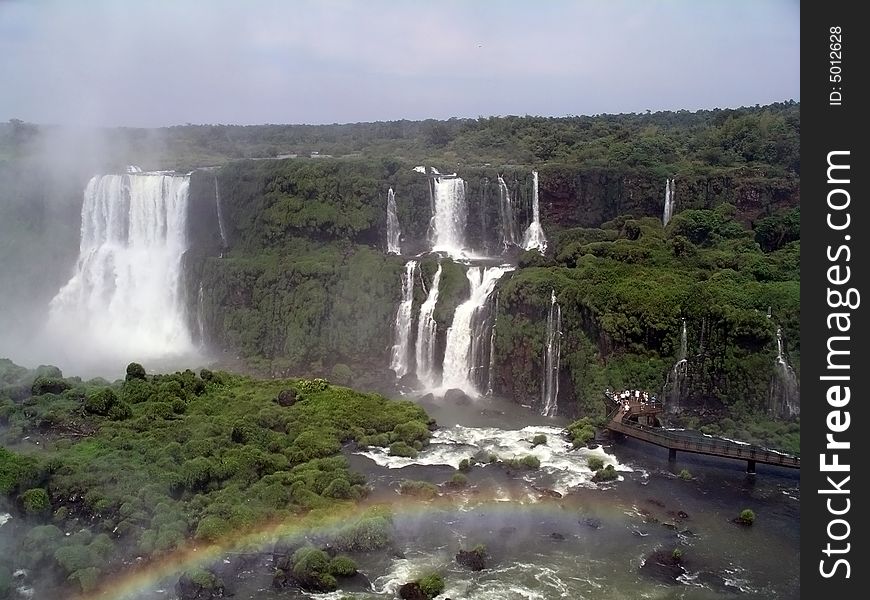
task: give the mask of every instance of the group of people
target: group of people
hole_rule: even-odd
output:
[[[657,400],[655,396],[648,394],[648,392],[639,390],[626,390],[616,394],[615,398],[616,402],[627,412],[629,412],[631,407],[632,402],[639,403],[644,407],[648,404],[655,406]]]

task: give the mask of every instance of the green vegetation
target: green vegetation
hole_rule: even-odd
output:
[[[430,600],[444,591],[445,585],[443,577],[437,573],[430,573],[419,579],[417,582],[424,595]]]
[[[438,496],[438,488],[434,484],[424,481],[405,480],[400,483],[399,491],[403,495],[414,496],[423,499],[431,499]]]
[[[505,460],[504,464],[510,468],[516,470],[535,470],[540,468],[540,461],[535,455],[527,455],[520,457],[516,457]]]
[[[618,473],[612,464],[608,464],[606,467],[598,469],[593,476],[592,480],[596,482],[603,482],[615,480],[618,478]]]
[[[682,562],[683,557],[684,553],[682,549],[680,548],[676,548],[672,551],[672,555],[671,555],[673,562],[678,563]]]
[[[466,472],[470,471],[471,467],[471,463],[469,459],[466,458],[461,460],[458,466],[458,470],[462,472]]]
[[[45,393],[16,404],[3,404],[8,425],[2,435],[2,443],[13,445],[37,430],[45,442],[39,454],[22,454],[0,448],[0,491],[39,519],[48,519],[54,508],[53,525],[33,524],[16,559],[16,567],[52,569],[84,589],[96,584],[103,572],[131,554],[159,555],[173,550],[191,538],[214,541],[265,522],[295,518],[311,510],[351,502],[366,495],[363,477],[349,470],[346,460],[338,454],[343,442],[378,436],[422,446],[429,440],[428,417],[418,406],[332,385],[324,380],[258,380],[203,370],[204,379],[191,371],[142,377],[135,374],[109,387],[92,386],[73,378],[61,394]],[[389,543],[392,527],[389,519],[377,513],[352,523],[334,533],[333,545],[341,551],[352,552],[381,548]],[[324,574],[316,580],[323,590],[329,588],[336,570],[346,572],[350,568],[346,560],[321,570],[313,555],[299,569]],[[300,399],[288,408],[274,403],[279,391],[295,388]],[[112,416],[112,406],[126,405],[131,413],[121,421]],[[67,438],[69,430],[88,433]],[[94,535],[81,528],[93,527]]]
[[[755,522],[756,516],[754,512],[750,509],[745,509],[741,511],[741,512],[737,520],[742,524],[747,525],[751,525]]]
[[[336,577],[350,577],[356,574],[358,570],[357,565],[354,560],[346,556],[339,555],[331,559],[329,563],[329,573]]]
[[[693,477],[691,473],[688,469],[683,469],[679,472],[678,476],[680,479],[685,480],[687,481],[692,479]]]
[[[535,435],[531,443],[533,448],[538,446],[547,444],[547,436],[543,434]]]
[[[566,432],[574,447],[578,448],[586,445],[595,438],[595,428],[588,416],[583,418],[573,422],[566,428]]]
[[[587,464],[591,471],[598,471],[604,467],[604,461],[599,457],[595,456],[591,456],[587,458]]]

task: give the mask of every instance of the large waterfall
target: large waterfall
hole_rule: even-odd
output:
[[[688,372],[687,349],[687,332],[686,319],[683,317],[682,322],[679,353],[676,361],[667,376],[664,392],[666,405],[669,412],[677,412],[681,407],[681,403],[682,397],[686,394],[684,390]]]
[[[181,282],[181,258],[188,246],[186,236],[189,177],[146,173],[92,177],[86,188],[81,214],[81,238],[79,255],[73,275],[51,302],[49,324],[53,336],[74,341],[77,353],[101,353],[118,362],[190,352],[193,346],[185,315]]]
[[[561,349],[562,324],[561,319],[561,309],[556,298],[555,291],[552,289],[550,308],[548,314],[546,335],[543,353],[542,406],[541,414],[547,416],[555,416],[558,407],[559,377]]]
[[[387,207],[386,211],[387,225],[387,253],[401,255],[400,244],[400,239],[401,233],[397,213],[394,190],[390,187],[387,197]]]
[[[456,308],[451,327],[447,330],[441,387],[445,389],[458,388],[470,395],[480,395],[480,388],[488,381],[486,376],[490,362],[491,342],[492,311],[487,309],[497,281],[510,269],[505,267],[468,267],[467,276],[470,286],[470,297]]]
[[[445,175],[435,174],[434,179],[433,204],[433,212],[430,224],[430,236],[433,251],[443,251],[454,257],[462,255],[465,247],[465,234],[467,218],[466,189],[464,180],[454,175]]]
[[[222,248],[226,249],[229,247],[223,217],[221,200],[217,175],[215,175],[214,178],[215,196],[217,217],[222,244]]]
[[[539,191],[538,172],[533,170],[533,187],[532,208],[533,214],[532,221],[525,232],[523,240],[523,248],[526,250],[537,249],[541,254],[545,253],[547,246],[547,241],[540,223],[539,198]]]
[[[666,184],[665,199],[663,213],[663,225],[666,226],[673,216],[674,206],[674,201],[675,183],[674,179],[667,179]]]
[[[770,409],[777,417],[790,417],[799,415],[800,411],[799,396],[799,387],[798,380],[784,350],[782,331],[779,326],[776,333],[777,353],[774,364],[774,370],[770,388]]]
[[[498,175],[499,197],[499,213],[501,226],[502,242],[505,249],[512,245],[517,245],[518,237],[517,227],[512,202],[508,188],[503,178]]]
[[[415,349],[416,373],[418,379],[427,389],[437,386],[437,371],[435,367],[435,359],[437,324],[433,315],[438,300],[440,280],[442,271],[440,263],[428,291],[427,298],[421,306],[418,322],[417,336]]]
[[[412,260],[406,263],[402,279],[402,299],[396,314],[395,325],[395,342],[392,348],[390,368],[395,372],[397,378],[403,377],[410,371],[410,344],[411,340],[414,279],[417,265],[416,261]]]

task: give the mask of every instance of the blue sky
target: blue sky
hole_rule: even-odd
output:
[[[0,0],[0,121],[14,118],[43,123],[154,126],[190,123],[320,123],[483,116],[511,114],[562,115],[730,107],[799,98],[799,2],[795,0],[295,0],[165,0],[130,2],[119,0]]]

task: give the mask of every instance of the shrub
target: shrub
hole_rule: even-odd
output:
[[[422,481],[405,480],[400,483],[400,493],[403,495],[413,496],[424,499],[430,499],[435,498],[438,494],[438,490],[436,486],[428,482]]]
[[[587,416],[572,423],[566,428],[566,432],[571,440],[574,448],[584,446],[595,438],[595,428],[592,422]]]
[[[675,548],[672,553],[672,558],[675,563],[680,563],[682,560],[683,554],[683,550],[679,548]]]
[[[447,483],[450,487],[459,488],[464,487],[468,485],[468,478],[462,473],[455,473]]]
[[[122,401],[116,401],[109,409],[107,415],[111,420],[120,421],[130,418],[133,414],[130,405]]]
[[[540,445],[547,445],[547,436],[544,434],[535,435],[532,441],[532,448],[536,447]]]
[[[443,577],[437,573],[431,573],[421,578],[417,582],[421,590],[425,595],[430,600],[444,591],[445,587],[445,583]]]
[[[611,464],[605,467],[605,468],[597,470],[593,477],[593,481],[600,482],[609,481],[614,480],[618,478],[618,474],[613,465]]]
[[[594,456],[590,456],[587,460],[587,464],[591,471],[598,471],[604,467],[604,461],[600,457]]]
[[[118,402],[118,398],[113,390],[109,388],[104,388],[87,396],[84,404],[84,408],[86,412],[103,416],[107,415],[111,407]]]
[[[470,471],[471,467],[470,461],[466,458],[461,460],[458,466],[458,470],[462,472],[466,472]]]
[[[756,518],[755,512],[750,509],[743,509],[738,518],[740,522],[746,525],[752,525]]]
[[[418,455],[418,451],[403,441],[399,441],[391,444],[389,448],[389,453],[391,456],[395,456],[411,458],[416,458]]]
[[[125,380],[130,381],[135,379],[144,380],[146,379],[146,372],[143,366],[139,363],[131,362],[126,368],[126,373]]]
[[[30,514],[40,514],[48,512],[51,508],[51,504],[49,496],[46,490],[42,488],[32,488],[24,492],[21,496],[22,503],[26,512]]]
[[[340,555],[333,558],[329,563],[329,573],[337,577],[350,577],[356,574],[358,570],[356,563],[349,557]]]
[[[368,552],[386,547],[391,541],[392,524],[388,518],[382,516],[364,517],[358,521],[339,530],[332,541],[334,546],[340,551],[357,552]]]
[[[540,468],[540,461],[535,455],[526,455],[520,458],[511,458],[504,462],[506,463],[510,468],[520,470],[518,469],[533,470]]]
[[[35,380],[31,387],[31,392],[33,396],[37,396],[49,393],[56,394],[60,394],[72,387],[71,384],[63,379],[51,377],[39,376]]]
[[[332,480],[327,486],[322,493],[323,496],[339,499],[347,499],[352,498],[352,492],[351,485],[348,480],[342,477],[339,477]]]
[[[394,441],[402,441],[410,445],[418,441],[423,442],[427,442],[431,434],[427,426],[423,423],[419,421],[408,421],[408,422],[398,425],[393,429]]]
[[[337,583],[334,577],[329,573],[330,559],[324,551],[311,547],[303,547],[296,551],[291,558],[293,578],[304,588],[315,591],[331,591],[337,588]]]
[[[680,479],[685,480],[687,481],[692,479],[692,474],[687,469],[683,469],[679,472],[678,476]]]

